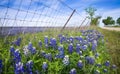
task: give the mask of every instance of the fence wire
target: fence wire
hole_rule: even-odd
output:
[[[17,27],[19,27],[18,31],[19,29],[21,33],[22,30],[23,33],[27,31],[27,27],[40,27],[45,28],[58,27],[62,27],[64,26],[66,22],[69,18],[74,9],[75,8],[72,8],[63,1],[61,0],[15,0],[13,3],[13,0],[2,0],[4,1],[0,2],[0,11],[1,9],[0,16],[0,20],[1,34],[4,34],[8,36],[9,35],[13,33],[14,33],[15,30],[13,30]],[[76,10],[72,17],[68,23],[66,27],[74,27],[80,29],[81,26],[82,28],[82,25],[86,25],[85,20],[86,22],[86,18],[84,21],[85,16],[83,19],[79,19],[81,18],[81,14]],[[36,29],[36,32],[40,30],[38,29]],[[8,27],[7,28],[7,29],[4,28]]]

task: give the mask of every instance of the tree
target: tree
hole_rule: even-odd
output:
[[[108,16],[107,19],[103,19],[102,22],[106,25],[111,25],[115,24],[115,22],[112,17]]]
[[[120,26],[120,16],[117,20],[117,24],[119,24]]]
[[[95,15],[95,11],[96,11],[98,10],[94,8],[90,6],[91,7],[86,8],[85,10],[89,16],[89,17],[92,23],[93,17]]]
[[[91,23],[92,25],[96,25],[99,24],[99,19],[101,19],[101,16],[96,16],[96,17],[92,19]]]

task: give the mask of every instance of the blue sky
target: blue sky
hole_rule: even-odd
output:
[[[81,15],[81,16],[76,15],[78,14],[74,14],[74,16],[71,20],[71,24],[74,25],[73,23],[77,24],[77,23],[81,24],[80,23],[87,14],[86,14],[84,9],[90,6],[91,6],[97,9],[96,14],[97,15],[101,15],[103,20],[105,18],[108,16],[109,16],[113,17],[116,20],[119,16],[120,18],[120,0],[61,0],[72,8],[77,10]],[[53,17],[55,16],[59,18],[63,18],[62,23],[65,23],[65,21],[68,17],[70,13],[71,15],[72,10],[70,10],[70,9],[66,7],[61,5],[61,3],[57,0],[32,0],[32,1],[29,11],[34,12],[36,9],[36,13],[39,13],[43,10],[42,14],[45,15],[49,16],[49,17],[41,16],[41,19],[38,20],[40,20],[44,21],[49,20],[49,21],[54,23],[54,21],[58,23],[62,21],[57,21],[61,19],[56,20],[56,21],[54,20],[56,19],[51,18],[53,15]],[[1,12],[0,13],[0,18],[4,18],[5,16],[6,9],[7,8],[1,6],[6,6],[7,6],[8,2],[9,1],[9,7],[10,7],[18,9],[19,5],[19,4],[21,0],[5,0],[0,0],[0,6],[1,4],[0,8]],[[23,10],[27,10],[29,6],[30,2],[30,0],[22,0],[25,2],[22,2],[21,9]],[[15,13],[17,13],[17,11],[10,9],[9,10],[7,14],[9,17],[14,19],[15,17]],[[17,19],[24,19],[24,18],[26,14],[25,12],[19,12]],[[60,13],[56,11],[51,10],[53,9],[45,8],[43,11],[44,6],[50,7],[54,9],[62,11],[64,13]],[[27,18],[25,19],[32,19],[31,17],[33,17],[33,14],[27,14]],[[33,20],[35,20],[39,18],[38,17],[36,14],[33,19]],[[101,21],[100,24],[101,25],[103,26],[103,24]],[[43,26],[45,25],[47,24],[43,24]],[[61,24],[57,25],[59,26]],[[10,22],[9,20],[8,22]],[[19,23],[18,21],[17,23]],[[47,25],[49,25],[48,23]]]

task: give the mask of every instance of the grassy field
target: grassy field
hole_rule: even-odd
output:
[[[112,59],[112,62],[116,64],[118,67],[118,71],[117,69],[118,73],[119,74],[120,74],[120,30],[119,32],[117,31],[110,31],[99,28],[99,30],[97,27],[97,30],[101,32],[104,36],[106,41],[106,45],[110,55]]]
[[[14,48],[20,49],[22,56],[22,62],[25,63],[28,61],[26,57],[23,53],[23,50],[22,50],[25,45],[28,45],[29,42],[32,42],[33,46],[35,46],[38,51],[36,54],[37,55],[31,55],[29,56],[29,60],[33,60],[34,62],[34,66],[33,70],[37,70],[36,69],[41,71],[42,69],[42,64],[44,61],[47,62],[50,67],[49,66],[48,72],[54,74],[60,72],[58,73],[63,73],[67,74],[73,67],[75,67],[78,73],[87,74],[93,74],[94,72],[94,70],[99,69],[97,70],[101,71],[105,68],[109,69],[107,70],[111,70],[111,69],[104,66],[100,69],[94,65],[86,65],[82,70],[78,70],[80,69],[76,67],[77,60],[78,61],[80,58],[83,62],[84,60],[84,64],[87,64],[83,58],[79,57],[79,55],[74,52],[75,53],[70,54],[68,53],[67,48],[69,44],[68,43],[64,43],[65,54],[69,55],[70,59],[71,57],[70,61],[72,61],[72,63],[69,67],[65,67],[61,62],[63,61],[60,59],[53,59],[53,62],[51,62],[48,60],[47,60],[40,55],[41,56],[37,56],[41,50],[43,50],[47,53],[52,53],[55,57],[55,54],[59,52],[60,51],[55,51],[50,48],[50,50],[46,49],[43,45],[41,49],[38,45],[39,40],[41,40],[44,44],[44,38],[46,35],[50,38],[56,38],[57,42],[58,42],[57,45],[60,46],[61,44],[59,42],[58,35],[60,34],[67,35],[67,37],[74,36],[81,36],[82,34],[77,30],[71,30],[63,31],[61,34],[61,31],[57,30],[48,30],[50,31],[36,33],[32,34],[29,33],[24,35],[22,34],[14,36],[9,36],[7,39],[6,43],[4,43],[4,39],[6,38],[0,38],[0,59],[3,59],[3,62],[4,66],[2,70],[7,74],[8,71],[12,73],[13,73],[14,68],[10,66],[12,65],[10,64],[13,63],[8,61],[11,60],[11,59],[9,51],[11,45],[13,45],[10,43],[20,37],[22,38],[22,42],[20,46],[15,46],[14,44]],[[104,39],[105,43],[106,44],[102,43],[102,39],[100,38],[98,42],[99,44],[97,50],[101,55],[99,59],[97,60],[96,58],[96,61],[101,62],[103,65],[105,61],[109,59],[111,63],[111,65],[114,64],[116,64],[118,68],[117,69],[117,73],[116,71],[114,72],[110,71],[106,74],[120,74],[120,57],[119,59],[120,53],[120,32],[104,30],[100,28],[94,27],[89,28],[91,29],[98,30],[100,32],[104,35],[105,41]],[[90,45],[88,49],[85,53],[83,50],[83,56],[85,57],[87,55],[92,55],[92,57],[95,53],[90,50],[91,48],[91,46]],[[74,44],[74,48],[76,47]],[[83,38],[85,38],[84,35]],[[42,72],[44,72],[43,70]],[[104,74],[103,72],[102,74]],[[39,59],[40,58],[42,59]]]

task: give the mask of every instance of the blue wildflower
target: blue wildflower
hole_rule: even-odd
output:
[[[86,56],[86,58],[85,58],[88,64],[94,65],[93,64],[95,63],[95,59],[92,57]]]
[[[72,70],[68,73],[71,74],[77,74],[77,72],[75,68],[71,69]]]
[[[113,66],[110,68],[115,69],[118,67],[116,65],[111,65]]]
[[[15,64],[15,74],[23,74],[24,72],[24,70],[23,63],[19,62]]]
[[[28,56],[29,52],[27,44],[23,49],[25,55]]]
[[[110,63],[111,62],[107,61],[103,64],[106,66],[110,66]]]
[[[26,72],[30,74],[34,73],[33,72],[33,61],[31,60],[27,62],[26,65]]]
[[[15,50],[13,46],[11,46],[10,51],[10,55],[13,56],[14,56],[14,54]]]
[[[71,36],[69,39],[69,40],[72,44],[74,42],[74,38]]]
[[[22,62],[21,61],[21,56],[19,50],[20,49],[16,49],[14,53],[14,59],[16,63]]]
[[[46,36],[45,35],[44,40],[45,45],[48,45],[48,37]]]
[[[29,41],[28,48],[31,52],[33,48],[33,46],[31,42],[30,42]]]
[[[0,58],[0,74],[2,71],[2,66],[3,68],[2,60]]]
[[[83,51],[87,50],[87,45],[83,45],[82,48]]]
[[[73,52],[73,44],[70,44],[68,47],[68,52],[71,53]]]
[[[39,47],[42,47],[42,43],[40,39],[38,43]]]
[[[68,65],[69,63],[69,57],[70,56],[66,55],[63,60],[64,61],[62,61],[64,65]]]
[[[76,47],[76,53],[79,53],[80,51],[80,44],[77,44]]]
[[[77,64],[77,65],[81,70],[83,68],[83,64],[81,60],[79,60]]]
[[[43,62],[42,68],[45,72],[47,70],[48,66],[49,65],[45,62]]]

